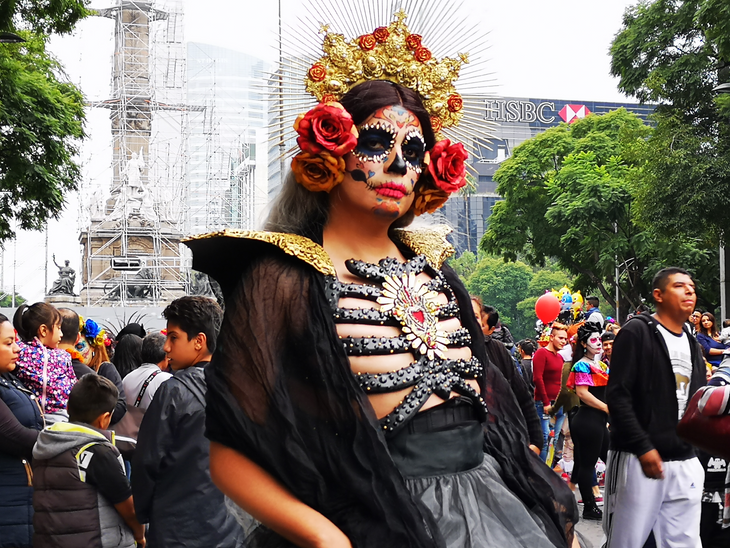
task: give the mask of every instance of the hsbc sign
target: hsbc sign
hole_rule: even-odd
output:
[[[572,123],[587,116],[591,111],[584,105],[569,104],[561,105],[553,101],[534,101],[514,99],[486,99],[486,120],[498,122],[532,123],[537,122],[553,126],[561,121]]]

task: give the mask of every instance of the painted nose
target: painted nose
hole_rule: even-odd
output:
[[[386,172],[395,174],[403,176],[407,174],[407,167],[401,155],[397,151],[394,158],[390,164],[386,168]]]

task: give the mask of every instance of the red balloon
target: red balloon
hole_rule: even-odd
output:
[[[560,313],[561,307],[560,301],[551,293],[547,293],[537,299],[535,306],[535,311],[537,316],[544,324],[548,324],[556,319]]]

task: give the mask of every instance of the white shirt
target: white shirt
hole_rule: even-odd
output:
[[[139,408],[143,410],[147,409],[160,385],[172,376],[170,373],[162,372],[156,364],[145,363],[138,368],[128,374],[122,381],[128,407],[133,406],[145,382],[153,372],[160,371],[152,380],[148,385],[145,392],[142,397]]]
[[[686,407],[689,395],[690,383],[692,375],[692,360],[690,343],[684,331],[679,335],[673,333],[657,322],[659,331],[663,337],[667,347],[676,381],[676,392],[679,414],[678,419],[682,418]]]

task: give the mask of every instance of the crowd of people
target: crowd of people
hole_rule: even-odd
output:
[[[700,547],[703,500],[715,505],[702,533],[705,547],[727,545],[728,499],[723,486],[711,494],[696,449],[677,434],[677,425],[695,392],[702,396],[701,413],[727,416],[730,376],[712,315],[701,314],[693,332],[686,324],[696,305],[694,282],[681,268],[662,268],[652,280],[654,312],[639,313],[620,326],[603,318],[597,297],[589,296],[583,320],[569,326],[552,322],[544,340],[515,342],[496,309],[471,296],[447,260],[454,251],[441,227],[409,227],[416,216],[434,212],[467,183],[465,145],[443,138],[442,130],[456,128],[466,104],[453,85],[465,58],[437,60],[405,24],[402,10],[391,24],[349,41],[323,26],[325,54],[307,72],[307,88],[319,103],[295,121],[298,149],[263,231],[223,231],[185,240],[193,255],[193,268],[217,280],[226,310],[206,297],[181,297],[165,307],[166,330],[157,334],[131,323],[112,338],[97,322],[42,302],[18,308],[12,320],[0,315],[0,547],[55,547],[324,548],[578,548],[576,483],[584,504],[583,519],[603,521],[607,548]],[[569,431],[574,445],[572,478],[565,482],[555,468],[570,452]],[[600,458],[606,464],[603,512],[595,466]],[[724,460],[711,457],[715,472],[728,469]],[[358,79],[346,72],[360,66]]]
[[[223,496],[210,479],[208,443],[204,436],[205,406],[205,384],[203,372],[215,348],[223,311],[215,301],[201,297],[184,297],[172,303],[162,312],[168,323],[165,332],[147,332],[140,324],[129,324],[112,337],[92,319],[81,319],[75,311],[42,303],[19,307],[12,321],[0,314],[0,547],[144,546],[149,538],[151,546],[181,546],[193,539],[197,546],[241,547],[241,529],[225,506]]]
[[[531,413],[527,405],[520,405],[528,425],[540,424],[542,435],[536,443],[533,435],[530,447],[574,488],[579,487],[584,519],[603,521],[606,547],[697,546],[713,547],[727,546],[730,541],[730,476],[727,459],[691,447],[673,431],[694,392],[705,391],[699,405],[707,415],[730,415],[730,350],[730,321],[724,320],[723,331],[718,333],[713,314],[688,308],[696,302],[692,278],[680,268],[662,270],[654,280],[655,314],[645,305],[627,319],[626,331],[613,319],[604,320],[597,297],[587,297],[588,308],[569,326],[554,322],[542,346],[527,338],[514,344],[513,363],[500,369],[513,369],[506,375],[519,402],[525,388],[533,395],[535,413]],[[491,361],[509,355],[508,347],[490,338],[490,332],[500,323],[497,311],[473,296],[474,311],[483,328]],[[600,507],[604,501],[599,485],[598,473],[606,471],[606,517]]]

